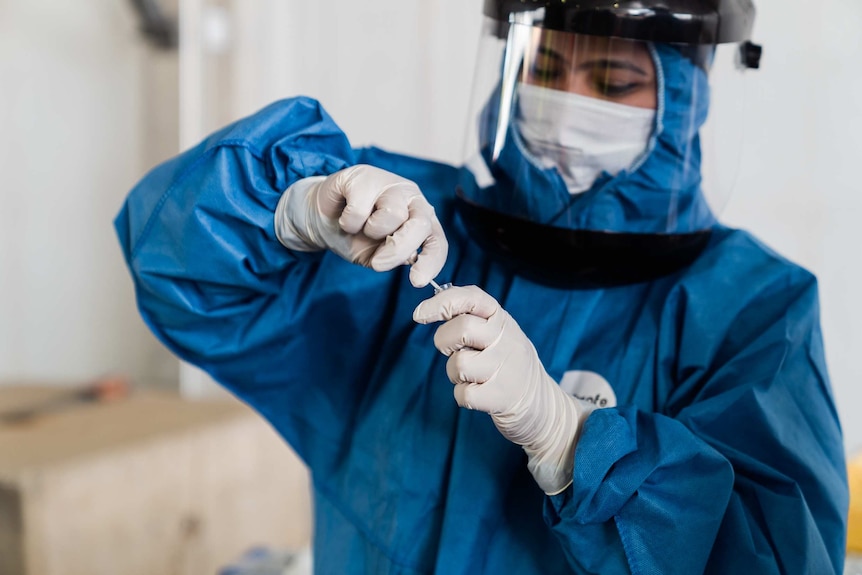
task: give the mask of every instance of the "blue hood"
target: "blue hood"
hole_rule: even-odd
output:
[[[688,233],[712,228],[717,222],[701,191],[701,146],[698,132],[708,115],[710,93],[707,73],[678,50],[668,45],[656,44],[650,46],[657,72],[658,106],[654,131],[644,155],[630,172],[624,171],[612,177],[608,174],[599,177],[591,189],[581,194],[571,195],[556,170],[542,168],[526,151],[512,124],[497,163],[490,162],[490,150],[484,148],[483,156],[496,182],[495,186],[480,188],[468,168],[462,169],[461,188],[468,199],[499,212],[562,228],[623,233]],[[480,118],[483,133],[479,135],[482,142],[492,141],[487,135],[488,126],[496,126],[498,103],[492,99]]]

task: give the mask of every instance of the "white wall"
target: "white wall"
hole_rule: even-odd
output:
[[[247,114],[277,98],[301,94],[317,98],[349,136],[354,146],[373,144],[392,150],[454,162],[459,159],[478,39],[483,0],[438,0],[434,2],[405,2],[398,0],[308,2],[299,0],[232,0],[224,3],[233,10],[233,58],[227,65],[232,79],[228,90],[219,97],[231,100],[230,117]],[[218,124],[208,117],[206,125]]]
[[[124,372],[142,384],[176,376],[168,355],[148,332],[135,311],[131,286],[111,224],[126,192],[147,167],[176,150],[176,65],[147,49],[139,38],[136,21],[128,2],[111,0],[0,0],[0,299],[0,383],[28,380],[74,383],[111,371]],[[156,80],[174,86],[168,91],[147,87]]]
[[[759,0],[755,39],[765,47],[763,66],[749,86],[746,118],[747,130],[738,182],[725,214],[726,222],[749,229],[781,253],[818,275],[827,361],[849,452],[862,451],[862,326],[862,259],[858,253],[862,242],[862,181],[857,174],[862,158],[862,78],[859,61],[862,56],[862,3],[857,0],[822,0],[814,4],[801,0]]]

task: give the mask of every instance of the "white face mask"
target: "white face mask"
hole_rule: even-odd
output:
[[[630,168],[647,148],[655,120],[655,110],[624,105],[567,92],[525,84],[519,84],[516,124],[521,137],[531,155],[545,168],[556,168],[565,182],[570,193],[575,194],[588,190],[603,172],[613,175]]]

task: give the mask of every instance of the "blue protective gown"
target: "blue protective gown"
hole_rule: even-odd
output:
[[[323,574],[390,574],[569,573],[638,574],[841,573],[848,498],[842,440],[824,361],[815,277],[770,251],[746,232],[718,227],[708,248],[692,266],[674,275],[643,284],[607,289],[571,291],[539,286],[504,270],[471,240],[453,209],[456,168],[371,148],[356,150],[316,101],[300,97],[279,102],[215,134],[196,147],[154,169],[130,193],[115,223],[135,284],[140,311],[153,332],[180,357],[199,366],[265,417],[310,467],[314,490],[316,571]],[[558,380],[571,369],[598,373],[611,383],[619,405],[590,414],[576,449],[573,485],[557,497],[544,496],[529,474],[523,450],[500,435],[486,414],[458,408],[445,372],[445,358],[433,346],[434,327],[414,324],[412,309],[432,292],[411,287],[406,267],[382,274],[353,265],[328,252],[292,253],[275,236],[272,216],[282,191],[302,177],[330,173],[356,163],[369,163],[416,181],[435,207],[451,246],[441,281],[479,285],[499,301],[533,342],[548,373]]]

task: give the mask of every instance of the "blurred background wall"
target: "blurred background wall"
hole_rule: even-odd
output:
[[[126,191],[144,170],[177,150],[177,55],[153,50],[142,41],[137,31],[138,21],[128,2],[112,0],[0,0],[0,174],[4,175],[0,190],[0,382],[33,381],[68,382],[90,378],[111,371],[123,371],[149,383],[177,378],[169,356],[147,331],[137,316],[132,290],[111,224]]]
[[[143,41],[131,3],[121,0],[0,0],[0,327],[0,382],[31,381],[71,382],[118,370],[145,384],[176,386],[181,369],[138,319],[130,282],[110,224],[128,190],[148,169],[217,127],[280,97],[301,94],[317,97],[358,147],[366,144],[451,162],[459,160],[480,21],[481,0],[396,1],[188,0],[161,3],[169,12],[182,14],[183,43],[179,51],[161,51]],[[862,368],[856,358],[862,347],[859,256],[862,191],[855,169],[862,158],[862,111],[859,107],[862,5],[858,0],[822,0],[815,11],[805,0],[759,0],[755,40],[765,46],[764,67],[750,78],[745,116],[746,133],[737,183],[724,217],[728,223],[748,228],[781,253],[817,273],[820,283],[827,356],[849,450],[862,449]]]

